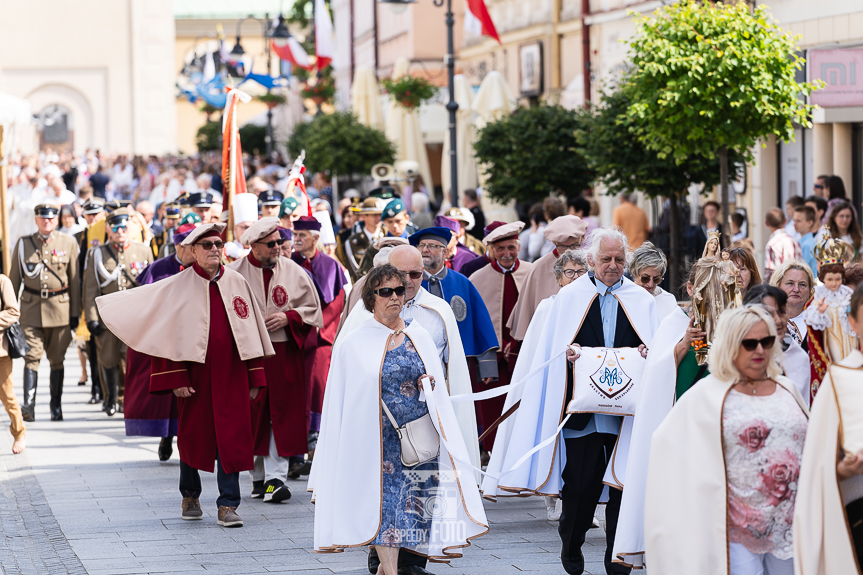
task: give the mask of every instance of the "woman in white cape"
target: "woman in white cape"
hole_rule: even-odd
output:
[[[629,271],[634,283],[644,288],[655,297],[658,319],[660,323],[670,314],[679,308],[676,297],[672,294],[662,289],[659,285],[663,281],[667,268],[667,261],[663,252],[657,248],[650,242],[646,241],[638,248],[634,250],[628,263]]]
[[[396,575],[398,551],[401,547],[439,561],[462,556],[457,549],[468,546],[471,539],[488,533],[488,525],[477,486],[465,463],[470,461],[445,386],[433,384],[445,380],[432,337],[416,321],[407,325],[399,316],[404,296],[404,278],[394,266],[386,265],[371,270],[363,287],[363,303],[375,316],[345,337],[335,351],[327,383],[319,441],[308,487],[315,505],[314,547],[316,552],[337,552],[349,547],[375,545],[381,560],[380,574]],[[384,402],[399,426],[429,415],[437,435],[438,457],[412,467],[403,464],[398,435],[383,406]]]
[[[750,575],[789,575],[793,573],[790,529],[797,488],[797,478],[807,426],[807,409],[795,384],[781,374],[774,319],[760,306],[727,309],[720,317],[709,356],[710,375],[686,392],[653,434],[648,472],[645,505],[646,564],[652,572],[668,575]]]
[[[814,575],[853,574],[861,572],[863,557],[863,451],[847,453],[843,448],[845,442],[862,439],[860,416],[863,392],[863,353],[856,349],[836,365],[830,365],[813,404],[809,428],[805,444],[799,482],[798,504],[795,509],[793,532],[795,559],[795,574],[800,575]],[[848,319],[857,334],[863,327],[863,287],[858,286],[851,298],[851,309]]]

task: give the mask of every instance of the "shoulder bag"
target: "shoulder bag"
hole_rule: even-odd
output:
[[[400,443],[400,458],[403,465],[407,467],[413,467],[432,460],[438,457],[440,449],[440,438],[429,413],[417,419],[408,422],[400,427],[382,399],[381,405],[387,417],[398,435]]]
[[[7,348],[8,356],[13,359],[23,358],[28,353],[29,347],[26,341],[19,323],[15,322],[4,331],[4,336],[8,343]],[[5,310],[5,303],[1,295],[0,298],[0,306]]]

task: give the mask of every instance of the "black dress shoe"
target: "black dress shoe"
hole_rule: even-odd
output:
[[[168,461],[173,453],[173,437],[165,437],[161,438],[158,450],[159,460],[162,461]]]
[[[561,558],[561,562],[565,572],[570,575],[583,575],[585,566],[583,553],[579,549],[577,557],[565,557],[562,553]]]
[[[431,572],[422,567],[415,565],[410,565],[406,566],[402,566],[398,568],[398,575],[433,575]]]

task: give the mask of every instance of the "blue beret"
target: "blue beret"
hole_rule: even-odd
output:
[[[440,227],[430,227],[421,230],[411,235],[408,239],[410,244],[416,247],[422,239],[426,237],[430,239],[436,239],[447,245],[452,237],[452,233],[448,228]]]

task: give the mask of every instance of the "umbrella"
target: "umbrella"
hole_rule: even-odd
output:
[[[418,110],[409,110],[400,105],[390,98],[387,108],[385,131],[387,137],[397,148],[396,161],[416,161],[419,165],[419,175],[423,178],[423,183],[429,191],[433,185],[427,153],[420,125]],[[394,64],[392,77],[397,78],[407,74],[408,66],[408,60],[401,56]],[[409,210],[409,198],[403,198],[406,204]]]
[[[469,188],[476,188],[478,184],[476,165],[473,146],[475,133],[473,125],[474,113],[472,102],[473,98],[471,89],[464,75],[455,75],[454,80],[455,101],[458,105],[456,121],[457,188],[458,193]],[[449,204],[451,179],[450,170],[450,140],[448,132],[444,139],[443,153],[441,169],[442,186],[445,192],[444,197],[444,202]]]
[[[367,67],[358,67],[355,72],[355,76],[351,91],[351,108],[361,124],[382,130],[384,124],[380,104],[380,96],[377,82],[373,71]]]

